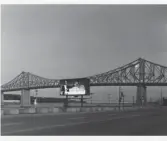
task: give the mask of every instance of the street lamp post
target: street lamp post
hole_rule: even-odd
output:
[[[111,103],[111,98],[112,94],[108,94],[109,104]]]
[[[134,106],[134,95],[133,97],[133,108]]]

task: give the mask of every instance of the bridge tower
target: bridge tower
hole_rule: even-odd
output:
[[[21,90],[21,107],[30,107],[31,105],[30,94],[30,90],[28,89],[25,89]]]
[[[143,85],[139,85],[138,87],[137,85],[137,90],[136,103],[138,105],[142,105],[142,104],[146,105],[147,103],[147,87]],[[142,99],[144,102],[145,103],[142,103]]]
[[[25,88],[24,87],[21,91],[21,107],[30,107],[31,105],[30,92],[29,85],[29,81],[30,73],[22,72],[24,74]]]
[[[145,79],[145,60],[141,59],[139,59],[139,85],[137,87],[136,102],[137,105],[141,105],[142,104],[146,105],[147,101],[147,87],[144,85],[145,81],[144,83]],[[144,103],[142,103],[143,100]]]

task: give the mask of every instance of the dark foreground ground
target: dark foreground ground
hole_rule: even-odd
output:
[[[102,135],[167,135],[167,111],[166,107],[161,109],[157,109],[145,110],[126,112],[106,112],[90,113],[70,114],[52,115],[54,114],[46,115],[26,115],[10,116],[2,117],[1,129],[2,135],[38,135],[42,136],[53,135],[97,135],[95,136]]]

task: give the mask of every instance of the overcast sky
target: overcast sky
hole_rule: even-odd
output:
[[[110,70],[128,63],[140,57],[142,57],[153,62],[167,66],[167,6],[128,6],[98,5],[63,5],[22,5],[16,6],[4,5],[1,7],[2,37],[2,46],[1,50],[2,54],[2,68],[1,72],[2,80],[2,84],[7,82],[23,71],[31,72],[40,76],[51,78],[68,78],[89,76]],[[50,91],[46,92],[51,95],[54,93]]]

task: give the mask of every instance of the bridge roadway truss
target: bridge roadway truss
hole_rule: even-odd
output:
[[[140,102],[141,97],[144,97],[144,102],[145,104],[147,100],[146,97],[147,97],[146,90],[147,86],[167,86],[167,67],[151,62],[141,58],[138,59],[128,64],[113,70],[103,73],[95,75],[86,78],[90,79],[90,86],[137,86],[137,103],[141,103]],[[34,89],[55,88],[61,87],[60,86],[60,80],[56,79],[49,79],[38,76],[28,72],[22,72],[22,73],[9,82],[1,86],[1,98],[3,101],[3,97],[2,97],[4,92],[13,91],[22,91],[22,95],[23,99],[28,99],[23,97],[25,96],[23,95],[30,95],[28,90]],[[26,105],[24,103],[24,101],[22,105]]]

